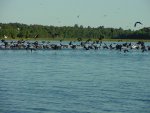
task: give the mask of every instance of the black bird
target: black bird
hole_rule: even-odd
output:
[[[134,27],[138,26],[136,25],[139,24],[144,25],[140,22],[135,22]]]

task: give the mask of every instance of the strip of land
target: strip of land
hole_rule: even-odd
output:
[[[9,40],[13,40],[11,41],[15,40],[13,41],[18,40],[33,41],[61,41],[59,40],[66,41],[78,41],[78,39],[76,38],[58,38],[60,37],[56,38],[35,38],[37,39],[31,38],[21,38],[15,37],[17,38],[10,38],[4,39],[6,38],[0,38],[1,41],[2,39]],[[146,42],[150,42],[150,40],[142,39],[120,39],[122,38],[118,39],[104,38],[106,39],[101,39],[101,41],[102,41],[106,42],[104,41],[111,42],[140,42],[138,41]],[[96,41],[100,39],[97,38],[91,38],[93,39],[86,38],[82,38],[82,41],[88,41],[86,40]]]

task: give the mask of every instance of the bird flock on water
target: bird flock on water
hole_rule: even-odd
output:
[[[148,45],[141,41],[136,42],[138,43],[132,42],[110,42],[108,43],[104,42],[101,40],[92,41],[91,39],[85,40],[87,41],[82,41],[82,39],[75,41],[71,41],[69,42],[61,40],[57,42],[43,41],[26,41],[22,40],[14,41],[7,41],[3,39],[2,39],[0,43],[0,50],[32,50],[36,51],[37,50],[116,50],[121,52],[122,50],[124,53],[129,52],[133,52],[131,51],[135,50],[143,52],[150,51],[150,45]]]

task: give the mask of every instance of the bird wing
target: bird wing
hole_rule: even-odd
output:
[[[137,24],[141,24],[142,26],[142,23],[140,22],[135,22],[134,26],[135,28]]]

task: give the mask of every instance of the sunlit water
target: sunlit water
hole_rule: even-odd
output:
[[[150,52],[143,52],[137,51],[126,53],[121,52],[114,50],[97,50],[99,51],[91,50],[88,51],[84,50],[62,50],[54,51],[56,50],[44,51],[34,51],[31,53],[30,51],[12,50],[1,50],[0,53],[0,113],[150,113]]]

